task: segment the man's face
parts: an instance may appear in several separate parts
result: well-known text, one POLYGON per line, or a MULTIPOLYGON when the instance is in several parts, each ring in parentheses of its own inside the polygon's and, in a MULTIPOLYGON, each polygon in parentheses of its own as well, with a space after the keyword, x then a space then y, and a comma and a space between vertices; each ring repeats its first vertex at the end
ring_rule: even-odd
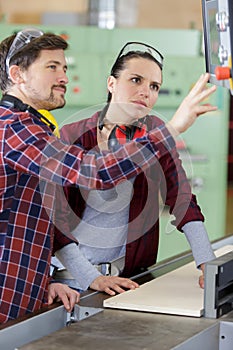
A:
POLYGON ((27 70, 22 72, 23 82, 18 86, 23 96, 23 101, 38 109, 44 109, 51 110, 65 106, 65 100, 66 84, 69 82, 66 74, 67 68, 64 52, 61 48, 58 50, 42 50, 39 57, 37 59, 27 70))

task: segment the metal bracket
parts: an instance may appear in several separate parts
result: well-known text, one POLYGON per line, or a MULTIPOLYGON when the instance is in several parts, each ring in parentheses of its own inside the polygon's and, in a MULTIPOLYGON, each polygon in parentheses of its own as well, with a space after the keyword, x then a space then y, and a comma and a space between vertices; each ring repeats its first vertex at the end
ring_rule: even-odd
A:
POLYGON ((210 318, 217 318, 233 310, 233 251, 226 254, 217 258, 212 261, 208 262, 205 266, 205 277, 204 300, 204 316, 210 318))
POLYGON ((86 307, 85 306, 75 305, 75 306, 72 312, 71 313, 67 313, 67 317, 66 326, 70 326, 73 323, 80 321, 96 314, 104 310, 102 308, 86 307))

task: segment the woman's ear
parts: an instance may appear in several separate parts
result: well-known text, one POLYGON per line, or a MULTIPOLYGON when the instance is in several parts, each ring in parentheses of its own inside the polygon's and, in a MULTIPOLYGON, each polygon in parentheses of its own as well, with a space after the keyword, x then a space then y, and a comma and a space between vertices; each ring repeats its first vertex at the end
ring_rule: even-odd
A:
POLYGON ((13 83, 18 84, 23 82, 24 81, 23 79, 22 72, 19 66, 17 65, 12 65, 11 67, 10 65, 9 72, 9 76, 13 83))
POLYGON ((108 91, 112 94, 114 91, 116 79, 115 77, 111 75, 111 76, 108 77, 107 81, 107 85, 108 91))

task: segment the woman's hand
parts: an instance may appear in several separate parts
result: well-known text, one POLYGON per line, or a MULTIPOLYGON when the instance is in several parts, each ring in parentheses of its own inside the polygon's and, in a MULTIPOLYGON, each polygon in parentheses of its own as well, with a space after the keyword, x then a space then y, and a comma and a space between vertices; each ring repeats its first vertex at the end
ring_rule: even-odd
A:
POLYGON ((199 278, 199 285, 203 290, 204 288, 204 266, 206 265, 202 264, 200 266, 202 273, 202 274, 199 278))
POLYGON ((124 278, 116 276, 102 276, 102 275, 98 277, 91 283, 90 288, 98 291, 102 291, 112 296, 113 296, 117 293, 122 293, 126 290, 124 289, 129 289, 134 290, 134 289, 139 287, 139 285, 135 282, 127 278, 124 278))
POLYGON ((204 104, 200 104, 207 98, 216 91, 217 87, 214 85, 210 87, 206 87, 210 76, 208 72, 207 74, 202 74, 194 86, 189 93, 184 99, 175 113, 171 120, 166 124, 171 134, 175 136, 186 131, 196 120, 199 116, 208 112, 215 111, 217 110, 217 106, 214 106, 208 103, 204 104))

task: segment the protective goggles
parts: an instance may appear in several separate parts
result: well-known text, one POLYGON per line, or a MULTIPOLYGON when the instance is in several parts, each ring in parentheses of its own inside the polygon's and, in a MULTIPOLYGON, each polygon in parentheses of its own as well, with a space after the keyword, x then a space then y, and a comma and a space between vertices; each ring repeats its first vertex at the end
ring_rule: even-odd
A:
POLYGON ((12 58, 14 56, 31 42, 32 40, 37 38, 43 35, 44 33, 41 31, 37 29, 31 28, 27 28, 17 33, 17 34, 12 44, 11 45, 6 58, 6 71, 8 75, 9 73, 10 61, 12 58))
POLYGON ((149 54, 157 61, 161 68, 163 67, 163 60, 164 58, 162 54, 157 50, 153 47, 147 44, 140 42, 129 42, 125 44, 121 50, 115 62, 117 62, 118 59, 123 56, 130 52, 138 52, 147 53, 149 54))

